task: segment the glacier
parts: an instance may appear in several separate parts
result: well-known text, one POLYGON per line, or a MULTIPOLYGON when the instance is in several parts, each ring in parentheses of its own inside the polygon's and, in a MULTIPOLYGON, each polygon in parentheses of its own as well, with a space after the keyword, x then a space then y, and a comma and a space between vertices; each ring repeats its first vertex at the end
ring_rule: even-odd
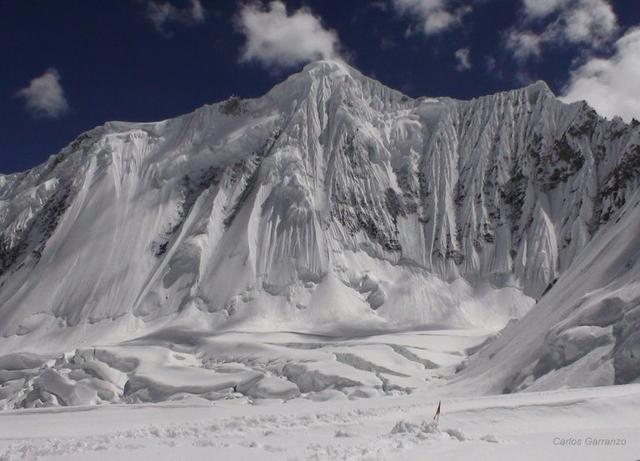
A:
MULTIPOLYGON (((414 99, 363 75, 342 61, 314 61, 257 99, 235 98, 199 108, 192 113, 156 123, 109 122, 81 135, 44 164, 22 173, 0 176, 0 354, 15 369, 34 370, 48 362, 44 355, 65 354, 57 364, 68 371, 95 358, 97 348, 102 365, 91 365, 91 375, 107 373, 108 386, 100 391, 111 397, 125 393, 122 373, 134 369, 121 363, 174 363, 167 351, 131 353, 146 338, 189 349, 199 359, 212 352, 205 340, 196 344, 187 337, 240 331, 258 334, 277 330, 339 337, 437 327, 442 329, 480 329, 496 333, 467 362, 457 364, 454 385, 477 386, 486 393, 625 383, 639 379, 638 306, 640 123, 603 119, 585 103, 561 103, 544 82, 463 102, 448 97, 414 99)), ((358 371, 340 371, 318 388, 317 381, 288 385, 313 367, 287 369, 288 380, 262 383, 278 395, 295 395, 306 387, 320 392, 336 384, 335 376, 361 375, 366 388, 385 387, 368 359, 330 350, 358 371)), ((140 368, 131 385, 144 390, 149 400, 167 399, 166 382, 154 388, 160 397, 148 397, 150 377, 140 368)), ((243 378, 219 389, 245 385, 255 393, 260 392, 246 363, 234 365, 243 378)), ((60 387, 60 378, 25 371, 25 382, 35 377, 50 387, 60 387)), ((391 351, 373 354, 388 362, 391 351)), ((71 395, 70 402, 96 402, 71 395)))

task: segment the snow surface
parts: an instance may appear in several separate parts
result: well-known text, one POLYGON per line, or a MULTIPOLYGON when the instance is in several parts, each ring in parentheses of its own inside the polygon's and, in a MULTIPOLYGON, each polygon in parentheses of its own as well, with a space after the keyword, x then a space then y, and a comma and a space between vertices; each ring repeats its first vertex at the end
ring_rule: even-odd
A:
POLYGON ((196 397, 205 401, 234 400, 250 403, 267 399, 284 402, 294 399, 323 400, 344 400, 409 394, 434 385, 441 385, 465 358, 464 351, 479 347, 489 332, 481 330, 431 330, 344 337, 283 332, 275 333, 232 332, 216 334, 186 330, 169 329, 117 345, 80 348, 57 357, 18 353, 5 356, 0 360, 0 408, 10 409, 114 403, 149 403, 180 400, 196 397))
POLYGON ((459 378, 460 381, 481 382, 488 386, 482 392, 510 392, 527 389, 535 390, 616 384, 638 381, 640 377, 640 314, 640 288, 638 275, 640 268, 640 191, 636 191, 612 224, 600 230, 568 270, 527 316, 504 329, 496 340, 479 352, 459 378), (478 379, 481 375, 490 379, 478 379))
POLYGON ((119 405, 14 411, 0 413, 0 459, 4 461, 16 460, 173 460, 177 459, 276 460, 422 460, 426 459, 459 460, 466 459, 517 460, 568 460, 636 459, 640 448, 640 384, 613 387, 481 397, 447 397, 445 389, 383 399, 315 402, 297 399, 281 404, 243 405, 234 400, 208 404, 197 400, 151 405, 119 405), (442 400, 442 414, 438 426, 431 421, 438 400, 442 400), (612 440, 608 446, 603 439, 612 440))
MULTIPOLYGON (((482 345, 489 332, 476 330, 430 330, 379 334, 345 338, 284 332, 278 333, 229 332, 220 334, 165 331, 121 345, 80 349, 51 361, 24 353, 3 358, 3 379, 10 379, 2 387, 5 408, 13 408, 0 413, 0 460, 117 460, 133 459, 174 460, 188 455, 191 459, 423 460, 427 457, 456 460, 475 458, 498 460, 633 459, 640 449, 640 384, 479 397, 470 387, 462 388, 451 377, 467 357, 462 351, 472 352, 482 345), (438 402, 442 400, 442 414, 438 426, 431 420, 438 402), (593 440, 612 440, 595 446, 593 440), (17 379, 22 384, 10 389, 17 379)), ((465 382, 483 390, 492 379, 481 377, 465 382)))

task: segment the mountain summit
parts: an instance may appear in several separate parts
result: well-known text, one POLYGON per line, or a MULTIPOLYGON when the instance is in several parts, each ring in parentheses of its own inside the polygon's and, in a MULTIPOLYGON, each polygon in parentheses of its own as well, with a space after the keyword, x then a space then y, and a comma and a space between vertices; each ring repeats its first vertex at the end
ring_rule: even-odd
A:
POLYGON ((215 331, 228 329, 336 332, 441 325, 497 329, 523 315, 572 269, 597 238, 618 233, 638 189, 640 127, 603 119, 584 103, 564 104, 542 83, 469 101, 407 97, 336 60, 312 63, 258 99, 233 98, 157 124, 111 122, 83 134, 42 165, 27 172, 0 177, 0 343, 5 351, 36 349, 38 344, 61 350, 90 342, 123 340, 169 326, 215 331))

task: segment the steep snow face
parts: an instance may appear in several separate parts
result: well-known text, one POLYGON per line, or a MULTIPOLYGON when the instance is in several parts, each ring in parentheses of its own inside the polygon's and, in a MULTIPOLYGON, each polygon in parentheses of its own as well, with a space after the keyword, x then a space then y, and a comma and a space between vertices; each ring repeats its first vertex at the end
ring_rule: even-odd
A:
POLYGON ((584 103, 566 105, 558 101, 543 83, 466 102, 447 99, 411 99, 336 61, 315 62, 255 100, 229 99, 178 118, 156 123, 108 123, 84 134, 43 165, 24 173, 0 177, 0 333, 6 350, 34 350, 38 338, 46 338, 48 347, 64 349, 71 344, 124 339, 167 324, 212 329, 366 330, 427 324, 497 328, 521 314, 569 267, 597 230, 614 216, 637 187, 640 152, 639 127, 602 119, 584 103))
POLYGON ((553 287, 523 319, 508 326, 498 337, 475 356, 460 376, 460 385, 472 383, 476 392, 508 392, 631 383, 640 379, 640 289, 638 275, 640 268, 640 240, 637 233, 640 228, 640 190, 637 190, 611 221, 603 226, 553 287))

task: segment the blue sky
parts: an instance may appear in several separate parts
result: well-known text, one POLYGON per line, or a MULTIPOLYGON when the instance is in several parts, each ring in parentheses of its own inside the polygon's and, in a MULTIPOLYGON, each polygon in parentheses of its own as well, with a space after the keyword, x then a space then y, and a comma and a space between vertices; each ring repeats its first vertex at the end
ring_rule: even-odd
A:
POLYGON ((558 94, 568 101, 586 99, 604 116, 640 117, 640 28, 640 0, 324 0, 288 1, 160 0, 76 1, 0 0, 0 59, 2 71, 0 85, 0 174, 22 171, 44 161, 84 131, 110 120, 151 121, 176 116, 234 95, 249 97, 258 96, 312 59, 342 58, 364 73, 412 96, 447 96, 466 99, 523 85, 541 78, 558 94))

